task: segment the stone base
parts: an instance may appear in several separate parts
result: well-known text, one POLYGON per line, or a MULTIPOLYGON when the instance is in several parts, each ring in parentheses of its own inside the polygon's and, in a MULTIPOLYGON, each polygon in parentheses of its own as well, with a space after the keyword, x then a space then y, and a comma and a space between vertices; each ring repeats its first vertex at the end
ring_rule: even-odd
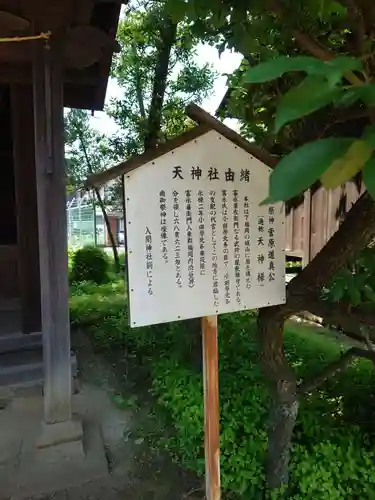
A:
POLYGON ((76 418, 68 421, 51 424, 42 423, 42 434, 40 438, 37 442, 37 448, 45 448, 58 445, 65 443, 78 442, 82 441, 83 433, 83 429, 81 421, 76 418))
POLYGON ((16 400, 6 409, 0 412, 0 500, 10 499, 17 500, 28 499, 33 496, 52 493, 108 476, 108 467, 99 426, 91 421, 88 415, 83 415, 82 424, 79 416, 68 422, 53 424, 40 423, 43 417, 43 403, 41 398, 26 398, 22 400, 16 400))

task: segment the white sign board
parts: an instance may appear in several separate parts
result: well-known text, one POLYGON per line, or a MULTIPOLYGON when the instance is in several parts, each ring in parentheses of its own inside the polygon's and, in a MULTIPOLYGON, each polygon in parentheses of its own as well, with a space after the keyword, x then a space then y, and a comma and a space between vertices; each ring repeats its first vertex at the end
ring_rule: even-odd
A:
POLYGON ((250 309, 279 304, 285 301, 284 208, 282 204, 258 206, 268 194, 269 168, 217 132, 213 130, 132 171, 125 176, 126 223, 128 255, 128 278, 131 327, 141 326, 250 309))

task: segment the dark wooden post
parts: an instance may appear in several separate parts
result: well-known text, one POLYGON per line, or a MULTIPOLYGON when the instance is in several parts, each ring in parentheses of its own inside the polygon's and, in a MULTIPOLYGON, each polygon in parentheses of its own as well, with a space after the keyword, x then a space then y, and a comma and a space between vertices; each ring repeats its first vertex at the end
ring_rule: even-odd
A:
POLYGON ((11 99, 15 184, 17 208, 18 254, 23 333, 37 332, 41 331, 40 294, 40 279, 38 241, 36 185, 35 172, 34 124, 33 107, 33 95, 31 83, 27 84, 12 84, 11 89, 11 99))
POLYGON ((70 352, 70 333, 68 299, 68 273, 65 172, 64 159, 63 84, 58 49, 53 40, 50 49, 38 41, 35 46, 33 66, 34 118, 39 241, 41 289, 41 303, 45 384, 44 389, 45 423, 50 424, 67 421, 71 418, 71 375, 70 352))

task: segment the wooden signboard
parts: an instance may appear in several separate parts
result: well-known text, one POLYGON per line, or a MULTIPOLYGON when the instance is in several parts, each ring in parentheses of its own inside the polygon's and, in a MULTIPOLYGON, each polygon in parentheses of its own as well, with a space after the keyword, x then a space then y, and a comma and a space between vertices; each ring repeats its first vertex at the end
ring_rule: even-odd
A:
POLYGON ((259 206, 267 196, 270 168, 214 129, 201 135, 127 173, 124 181, 128 262, 128 278, 131 326, 135 327, 201 317, 204 352, 204 372, 207 500, 220 499, 217 315, 285 303, 284 208, 282 204, 259 206))

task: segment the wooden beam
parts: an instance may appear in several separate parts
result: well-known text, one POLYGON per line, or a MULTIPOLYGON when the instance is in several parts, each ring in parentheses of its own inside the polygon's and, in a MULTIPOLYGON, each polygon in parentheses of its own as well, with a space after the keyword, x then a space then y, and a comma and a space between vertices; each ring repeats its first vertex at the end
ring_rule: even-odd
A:
MULTIPOLYGON (((32 85, 32 69, 30 64, 17 64, 1 63, 0 68, 0 83, 5 83, 14 84, 19 83, 32 85)), ((99 74, 97 68, 88 68, 84 70, 64 69, 64 84, 74 85, 76 87, 80 87, 91 86, 96 87, 103 76, 99 74)))
POLYGON ((60 65, 59 49, 53 41, 49 50, 39 43, 35 43, 33 69, 35 145, 38 217, 40 268, 44 372, 45 377, 44 390, 44 416, 47 424, 68 421, 71 417, 71 375, 70 352, 70 332, 68 298, 68 260, 67 253, 65 175, 63 133, 64 129, 63 114, 63 90, 62 73, 60 65))

